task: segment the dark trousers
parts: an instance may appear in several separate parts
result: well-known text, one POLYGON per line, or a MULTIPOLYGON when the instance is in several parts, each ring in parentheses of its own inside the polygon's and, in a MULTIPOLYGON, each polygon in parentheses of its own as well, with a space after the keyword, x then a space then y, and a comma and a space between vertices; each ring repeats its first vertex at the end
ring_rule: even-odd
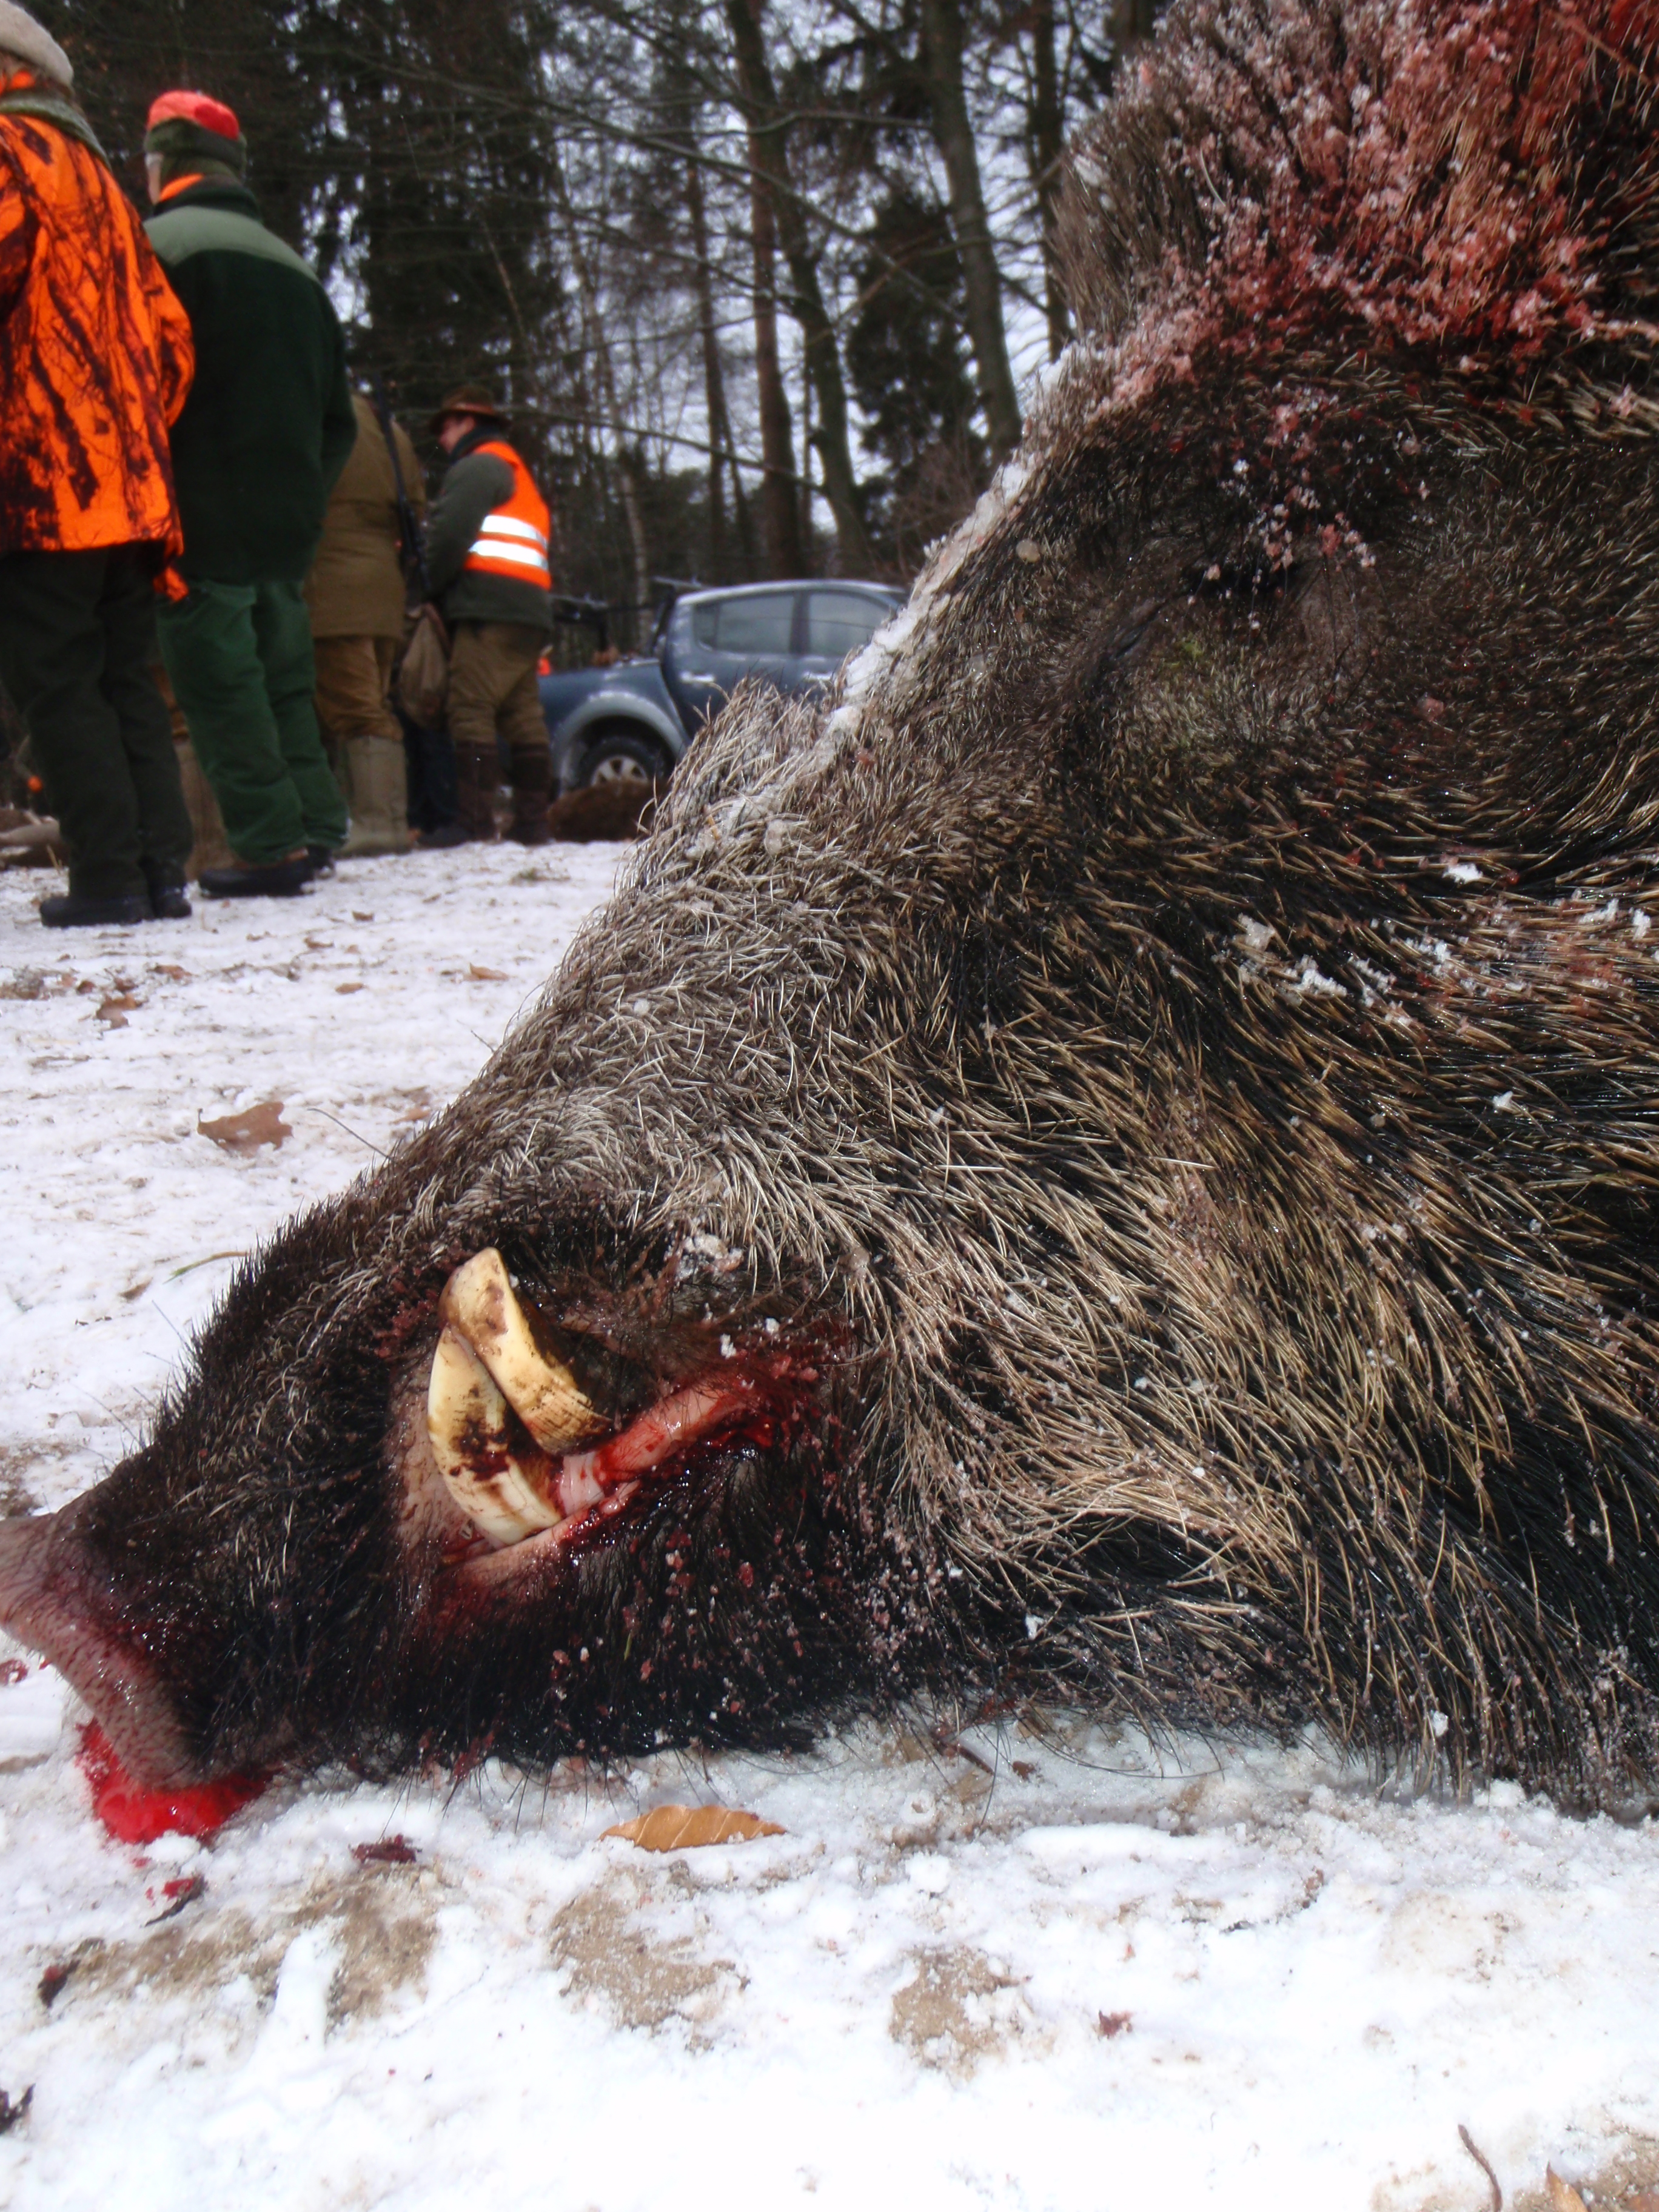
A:
POLYGON ((240 585, 192 579, 188 597, 159 610, 161 653, 197 755, 218 801, 228 842, 238 859, 258 865, 276 862, 307 846, 337 850, 348 835, 347 809, 324 751, 314 706, 315 665, 308 612, 298 585, 281 579, 240 585))
POLYGON ((144 545, 72 552, 16 552, 0 557, 0 679, 28 728, 46 799, 65 836, 72 892, 97 899, 145 892, 149 875, 181 881, 192 841, 167 712, 149 672, 155 655, 154 556, 144 545))
POLYGON ((429 730, 410 720, 399 707, 393 706, 404 734, 408 783, 408 815, 410 827, 425 833, 449 825, 459 818, 459 799, 454 750, 447 732, 429 730))

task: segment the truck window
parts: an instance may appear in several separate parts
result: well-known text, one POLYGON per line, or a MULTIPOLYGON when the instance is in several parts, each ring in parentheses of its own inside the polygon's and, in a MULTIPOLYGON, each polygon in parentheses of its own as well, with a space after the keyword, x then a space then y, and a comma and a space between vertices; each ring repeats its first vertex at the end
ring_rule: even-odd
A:
POLYGON ((698 645, 713 651, 742 656, 786 655, 791 651, 794 597, 787 592, 740 596, 699 605, 694 609, 694 632, 698 645))
POLYGON ((875 599, 859 593, 817 589, 807 595, 805 653, 837 661, 866 643, 892 610, 875 599))

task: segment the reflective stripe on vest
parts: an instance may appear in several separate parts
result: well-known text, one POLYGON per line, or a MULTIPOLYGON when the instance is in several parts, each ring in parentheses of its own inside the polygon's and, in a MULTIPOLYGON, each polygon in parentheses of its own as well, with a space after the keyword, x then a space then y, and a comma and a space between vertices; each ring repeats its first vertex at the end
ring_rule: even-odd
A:
POLYGON ((471 449, 504 461, 513 471, 514 487, 510 497, 485 518, 463 564, 465 571, 507 577, 548 592, 553 586, 548 553, 551 516, 521 459, 505 441, 491 441, 471 449))

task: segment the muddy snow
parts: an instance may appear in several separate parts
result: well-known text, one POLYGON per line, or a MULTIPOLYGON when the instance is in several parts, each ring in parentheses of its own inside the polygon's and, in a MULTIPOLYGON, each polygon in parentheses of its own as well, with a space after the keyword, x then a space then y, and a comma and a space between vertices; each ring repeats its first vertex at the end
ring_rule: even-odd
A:
MULTIPOLYGON (((1317 1744, 1164 1745, 1071 1719, 1053 1740, 981 1729, 950 1741, 872 1729, 830 1741, 811 1760, 660 1759, 612 1777, 484 1769, 459 1787, 278 1786, 209 1842, 118 1847, 94 1821, 75 1756, 79 1712, 51 1672, 15 1659, 0 1692, 0 2206, 436 2209, 469 2201, 605 2212, 741 2207, 1145 2208, 1474 2212, 1494 2200, 1460 2128, 1491 2163, 1511 2206, 1547 2205, 1547 2163, 1602 2206, 1659 2190, 1659 1826, 1571 1819, 1504 1784, 1463 1803, 1382 1792, 1317 1744), (750 1809, 783 1833, 655 1856, 602 1831, 663 1802, 750 1809)), ((8 1174, 0 1268, 0 1510, 59 1504, 120 1455, 234 1262, 301 1203, 338 1188, 453 1094, 486 1057, 613 878, 616 848, 502 849, 350 863, 301 901, 202 909, 187 923, 58 938, 34 921, 42 873, 0 876, 0 1111, 8 1174)))

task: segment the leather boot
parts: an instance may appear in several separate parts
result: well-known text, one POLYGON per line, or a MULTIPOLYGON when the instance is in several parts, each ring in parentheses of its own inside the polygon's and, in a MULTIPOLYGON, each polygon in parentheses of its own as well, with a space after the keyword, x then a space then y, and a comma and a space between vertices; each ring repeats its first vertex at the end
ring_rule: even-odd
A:
POLYGON ((455 749, 459 817, 470 839, 493 842, 498 835, 494 806, 500 774, 495 748, 457 744, 455 749))
POLYGON ((550 842, 551 834, 548 819, 551 766, 550 752, 544 748, 536 752, 514 755, 511 763, 513 780, 513 817, 507 835, 526 846, 538 846, 550 842))
POLYGON ((345 737, 339 744, 352 827, 341 852, 349 856, 405 853, 410 848, 407 817, 407 769, 402 741, 368 733, 345 737))

